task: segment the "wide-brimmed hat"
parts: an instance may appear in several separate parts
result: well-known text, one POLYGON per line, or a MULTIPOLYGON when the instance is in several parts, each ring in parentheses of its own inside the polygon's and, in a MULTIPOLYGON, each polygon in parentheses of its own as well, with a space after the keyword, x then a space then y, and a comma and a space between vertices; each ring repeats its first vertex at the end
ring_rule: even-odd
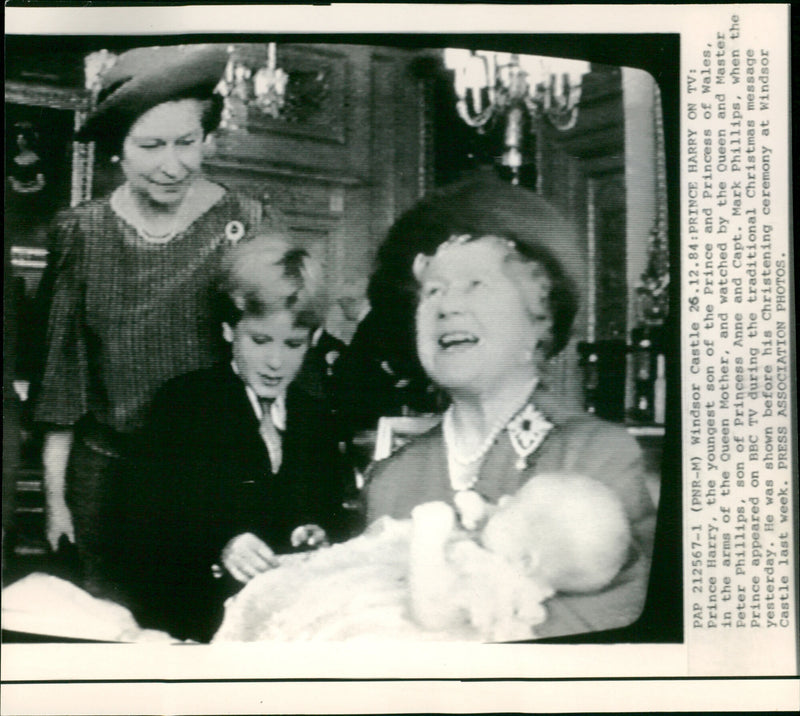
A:
POLYGON ((556 206, 539 193, 520 186, 512 185, 492 172, 479 171, 461 184, 442 191, 439 200, 456 219, 456 226, 464 226, 464 232, 477 236, 491 234, 513 238, 518 247, 549 258, 556 263, 578 294, 586 285, 586 256, 584 246, 575 228, 556 206))
POLYGON ((403 283, 409 278, 414 256, 419 253, 433 255, 439 245, 455 235, 470 235, 475 238, 489 234, 511 239, 535 253, 542 252, 556 261, 577 290, 586 285, 586 257, 583 245, 571 224, 551 203, 537 193, 502 180, 490 171, 479 171, 461 182, 433 191, 403 214, 391 228, 378 253, 378 268, 387 267, 390 272, 384 278, 389 281, 398 280, 403 283))
POLYGON ((137 48, 121 54, 111 67, 101 74, 96 106, 75 135, 79 141, 102 140, 126 130, 143 113, 160 104, 181 97, 211 95, 222 76, 228 57, 226 45, 203 44, 197 45, 163 46, 137 48))

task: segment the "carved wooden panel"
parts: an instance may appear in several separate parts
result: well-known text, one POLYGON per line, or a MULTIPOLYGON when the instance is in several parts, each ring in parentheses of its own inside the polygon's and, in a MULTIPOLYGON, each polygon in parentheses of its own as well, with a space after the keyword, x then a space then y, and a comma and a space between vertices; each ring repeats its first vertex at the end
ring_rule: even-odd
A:
POLYGON ((83 89, 71 88, 53 87, 46 85, 12 81, 8 81, 5 85, 5 102, 31 106, 45 107, 76 112, 84 112, 89 109, 91 102, 91 97, 89 92, 83 89))
MULTIPOLYGON (((596 67, 584 77, 580 109, 577 125, 566 133, 547 128, 540 133, 540 191, 555 203, 580 232, 592 240, 587 252, 591 261, 589 279, 592 283, 584 298, 587 326, 591 326, 590 336, 596 340, 606 340, 625 335, 627 315, 626 230, 626 201, 624 168, 625 136, 620 68, 596 67)), ((578 320, 576 327, 580 332, 581 326, 578 320)))
MULTIPOLYGON (((286 45, 280 44, 277 50, 277 66, 288 74, 283 107, 278 118, 272 118, 251 105, 246 112, 245 123, 247 131, 256 133, 271 132, 306 137, 316 140, 343 144, 346 140, 345 104, 347 93, 347 57, 339 52, 317 46, 286 45)), ((234 57, 251 67, 263 66, 267 60, 267 44, 235 44, 234 57)))
POLYGON ((337 233, 344 204, 344 186, 327 176, 308 174, 296 170, 276 172, 267 167, 246 166, 235 162, 212 161, 206 163, 206 170, 209 177, 231 188, 261 201, 267 209, 274 208, 282 216, 292 236, 322 262, 329 271, 335 271, 332 240, 337 233))
POLYGON ((597 302, 596 307, 597 339, 606 339, 625 336, 627 328, 627 262, 626 239, 626 200, 624 175, 618 174, 598 181, 595 196, 595 227, 597 247, 597 302))

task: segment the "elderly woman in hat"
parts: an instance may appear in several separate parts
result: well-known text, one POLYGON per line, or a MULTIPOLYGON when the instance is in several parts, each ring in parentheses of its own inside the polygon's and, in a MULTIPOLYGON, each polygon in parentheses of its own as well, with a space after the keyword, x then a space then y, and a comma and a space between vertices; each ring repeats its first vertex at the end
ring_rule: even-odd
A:
POLYGON ((53 280, 45 361, 34 418, 46 426, 44 449, 47 539, 54 550, 65 540, 76 543, 85 588, 97 593, 102 582, 100 524, 108 477, 124 450, 127 435, 138 425, 155 390, 171 377, 211 365, 221 355, 222 341, 209 305, 211 280, 224 247, 248 237, 262 220, 260 203, 241 197, 202 176, 205 138, 219 125, 223 100, 213 93, 227 62, 225 47, 211 45, 138 48, 124 53, 102 75, 96 107, 79 130, 77 140, 95 142, 99 150, 120 166, 125 180, 111 195, 68 210, 56 218, 48 278, 53 280))
POLYGON ((548 620, 535 628, 539 638, 625 626, 637 619, 645 599, 656 512, 645 483, 642 457, 636 441, 622 428, 588 415, 548 378, 549 362, 566 346, 578 305, 580 253, 561 219, 541 197, 516 187, 481 178, 426 199, 400 218, 390 234, 420 252, 408 265, 405 294, 415 305, 417 354, 426 373, 451 399, 440 425, 373 467, 366 495, 368 523, 385 514, 401 520, 410 516, 414 506, 438 500, 451 505, 469 527, 484 504, 490 507, 540 474, 578 474, 602 482, 620 499, 634 536, 625 565, 609 586, 596 594, 562 594, 548 602, 548 620))

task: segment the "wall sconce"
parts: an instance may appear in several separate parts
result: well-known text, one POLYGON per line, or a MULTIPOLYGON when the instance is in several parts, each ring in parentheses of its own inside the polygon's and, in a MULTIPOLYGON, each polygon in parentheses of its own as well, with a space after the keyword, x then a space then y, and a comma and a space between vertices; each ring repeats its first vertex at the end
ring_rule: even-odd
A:
POLYGON ((117 59, 117 55, 104 49, 88 54, 84 59, 85 88, 91 92, 93 97, 96 97, 101 87, 101 76, 114 65, 117 59))
POLYGON ((526 128, 532 122, 547 122, 557 130, 564 131, 572 129, 577 124, 582 76, 591 69, 588 62, 509 53, 455 49, 444 49, 445 66, 456 74, 454 79, 458 113, 467 124, 482 133, 501 119, 505 121, 504 143, 505 151, 500 161, 512 171, 513 183, 518 183, 520 168, 524 162, 522 147, 526 128))
POLYGON ((278 119, 285 103, 286 89, 289 78, 288 74, 276 65, 276 43, 268 43, 267 48, 267 58, 264 64, 253 66, 240 57, 236 56, 235 46, 228 46, 229 60, 217 90, 224 99, 225 103, 222 120, 222 126, 229 129, 239 129, 239 118, 246 117, 250 108, 254 108, 270 118, 278 119))

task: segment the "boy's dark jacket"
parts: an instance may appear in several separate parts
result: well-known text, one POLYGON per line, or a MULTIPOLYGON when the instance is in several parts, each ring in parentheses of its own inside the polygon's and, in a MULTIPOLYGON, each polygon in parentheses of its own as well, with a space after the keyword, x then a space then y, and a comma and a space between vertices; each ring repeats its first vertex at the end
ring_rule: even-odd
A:
POLYGON ((175 636, 205 641, 211 636, 220 616, 225 580, 214 580, 211 570, 229 539, 247 531, 258 535, 277 553, 291 551, 290 534, 300 524, 320 524, 334 541, 345 537, 346 515, 342 505, 347 469, 338 448, 332 412, 296 378, 287 391, 287 422, 283 440, 283 462, 277 475, 272 474, 268 452, 259 433, 259 423, 242 382, 227 362, 171 380, 158 392, 145 428, 136 436, 127 465, 120 476, 109 522, 115 534, 109 536, 118 582, 141 625, 168 630, 175 636))

